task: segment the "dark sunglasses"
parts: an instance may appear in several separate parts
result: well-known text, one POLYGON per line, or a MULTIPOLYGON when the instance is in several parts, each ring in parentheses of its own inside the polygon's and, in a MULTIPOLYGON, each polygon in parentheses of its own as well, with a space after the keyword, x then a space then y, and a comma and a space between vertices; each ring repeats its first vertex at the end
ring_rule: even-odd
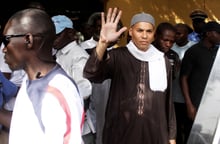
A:
MULTIPOLYGON (((13 35, 4 35, 2 38, 2 44, 3 42, 4 46, 7 46, 9 43, 11 38, 22 37, 23 37, 29 34, 15 34, 13 35)), ((43 37, 43 35, 41 34, 35 34, 32 36, 37 37, 43 37)))
POLYGON ((23 37, 27 35, 25 34, 18 34, 16 35, 5 35, 2 37, 2 41, 5 47, 6 46, 9 44, 11 38, 19 37, 23 37))

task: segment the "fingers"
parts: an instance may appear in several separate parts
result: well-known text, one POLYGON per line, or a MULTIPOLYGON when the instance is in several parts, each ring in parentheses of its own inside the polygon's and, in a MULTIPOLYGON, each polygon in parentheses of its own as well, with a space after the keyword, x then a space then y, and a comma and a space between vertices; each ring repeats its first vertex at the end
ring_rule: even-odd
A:
POLYGON ((106 21, 107 23, 111 22, 112 9, 113 8, 109 8, 107 14, 106 21))
POLYGON ((101 15, 101 25, 103 26, 105 23, 105 19, 104 12, 102 12, 101 15))
POLYGON ((121 17, 122 13, 122 11, 120 10, 117 9, 119 8, 116 8, 112 9, 114 8, 109 8, 108 11, 106 19, 107 24, 108 23, 118 23, 121 17))
POLYGON ((111 16, 111 20, 109 20, 113 23, 114 23, 116 15, 118 11, 118 9, 116 8, 114 8, 111 16))
POLYGON ((118 23, 121 18, 122 14, 122 11, 120 9, 119 12, 117 8, 114 9, 116 9, 115 12, 114 18, 114 22, 118 23), (117 13, 117 17, 116 15, 117 13))

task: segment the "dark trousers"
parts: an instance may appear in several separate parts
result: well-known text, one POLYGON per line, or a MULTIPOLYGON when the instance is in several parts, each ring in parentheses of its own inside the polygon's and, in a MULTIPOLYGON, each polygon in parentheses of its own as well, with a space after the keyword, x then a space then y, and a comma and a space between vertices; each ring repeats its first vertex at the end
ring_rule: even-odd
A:
POLYGON ((187 109, 185 103, 175 103, 177 102, 174 103, 176 116, 177 128, 177 136, 176 143, 179 144, 187 144, 187 142, 192 126, 193 122, 188 118, 187 113, 187 109))

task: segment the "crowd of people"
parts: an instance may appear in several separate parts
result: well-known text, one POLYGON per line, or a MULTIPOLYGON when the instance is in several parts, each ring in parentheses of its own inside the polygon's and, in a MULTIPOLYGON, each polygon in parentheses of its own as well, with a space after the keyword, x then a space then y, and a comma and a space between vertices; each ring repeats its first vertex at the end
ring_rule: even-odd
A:
POLYGON ((70 17, 62 14, 50 16, 40 3, 32 3, 25 9, 18 11, 9 18, 3 30, 2 35, 0 58, 0 134, 0 144, 74 144, 182 144, 186 144, 201 101, 206 84, 220 44, 220 24, 215 21, 205 21, 208 15, 200 10, 195 10, 189 15, 192 20, 193 29, 188 24, 180 23, 173 24, 168 22, 157 23, 152 15, 144 12, 136 13, 131 19, 129 27, 125 27, 121 21, 122 11, 117 8, 109 8, 106 13, 96 12, 91 15, 85 25, 86 30, 81 31, 74 29, 74 24, 70 17), (118 43, 127 32, 127 44, 123 46, 118 43))

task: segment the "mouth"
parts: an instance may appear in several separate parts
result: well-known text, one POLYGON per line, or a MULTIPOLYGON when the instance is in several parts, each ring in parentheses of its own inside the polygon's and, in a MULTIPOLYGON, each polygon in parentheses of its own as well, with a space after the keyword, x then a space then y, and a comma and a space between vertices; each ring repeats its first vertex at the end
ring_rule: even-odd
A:
POLYGON ((8 59, 6 54, 5 53, 4 60, 6 61, 3 61, 9 65, 8 59))
POLYGON ((148 45, 149 43, 145 41, 144 41, 139 42, 143 45, 148 45))

